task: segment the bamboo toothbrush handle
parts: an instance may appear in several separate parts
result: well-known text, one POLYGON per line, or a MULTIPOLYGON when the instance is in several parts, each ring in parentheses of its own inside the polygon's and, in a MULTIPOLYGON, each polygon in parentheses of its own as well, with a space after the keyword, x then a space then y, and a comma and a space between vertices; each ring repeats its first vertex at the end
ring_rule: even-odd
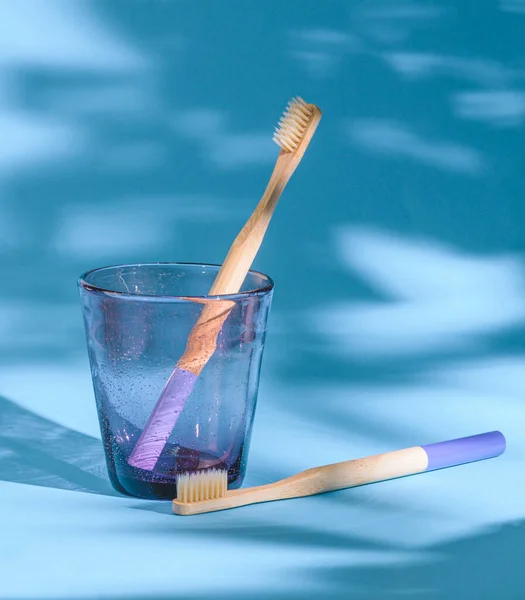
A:
POLYGON ((328 492, 367 484, 422 472, 426 469, 428 461, 424 450, 419 446, 410 448, 324 466, 310 469, 291 478, 290 487, 303 496, 328 492))
POLYGON ((250 503, 304 497, 377 482, 425 471, 429 460, 425 452, 420 446, 372 456, 309 469, 290 477, 274 483, 252 488, 227 492, 226 497, 215 502, 230 499, 232 507, 250 503))
MULTIPOLYGON (((248 273, 261 245, 278 201, 298 163, 293 154, 281 151, 266 190, 255 210, 234 241, 210 290, 209 295, 213 296, 238 293, 248 273)), ((198 376, 215 351, 218 334, 235 303, 225 300, 214 300, 205 304, 198 319, 189 336, 184 354, 179 360, 177 367, 198 376)))
POLYGON ((301 497, 353 487, 439 469, 498 456, 505 450, 506 443, 503 435, 498 430, 463 438, 422 446, 413 447, 310 469, 265 487, 268 493, 278 493, 279 497, 301 497))
POLYGON ((294 171, 298 163, 293 160, 293 154, 281 151, 278 158, 272 175, 265 191, 258 205, 234 241, 210 290, 210 295, 216 295, 236 293, 240 290, 246 276, 259 250, 278 201, 294 171))
POLYGON ((266 493, 277 494, 279 498, 301 497, 363 485, 471 462, 497 456, 505 450, 505 438, 499 431, 495 431, 449 441, 399 450, 310 469, 276 483, 264 486, 266 493))

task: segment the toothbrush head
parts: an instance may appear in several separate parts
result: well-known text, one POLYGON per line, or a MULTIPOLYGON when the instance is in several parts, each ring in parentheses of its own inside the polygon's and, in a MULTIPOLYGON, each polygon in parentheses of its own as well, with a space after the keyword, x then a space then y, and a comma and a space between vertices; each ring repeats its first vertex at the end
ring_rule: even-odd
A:
POLYGON ((212 500, 224 497, 227 491, 228 475, 226 469, 219 469, 213 468, 195 472, 188 472, 180 474, 177 478, 177 498, 174 502, 174 506, 177 502, 188 503, 198 502, 206 500, 212 500))
POLYGON ((317 125, 321 115, 320 111, 314 104, 307 104, 301 97, 296 97, 289 102, 275 130, 273 138, 274 142, 279 145, 284 152, 294 152, 305 138, 312 124, 317 125))

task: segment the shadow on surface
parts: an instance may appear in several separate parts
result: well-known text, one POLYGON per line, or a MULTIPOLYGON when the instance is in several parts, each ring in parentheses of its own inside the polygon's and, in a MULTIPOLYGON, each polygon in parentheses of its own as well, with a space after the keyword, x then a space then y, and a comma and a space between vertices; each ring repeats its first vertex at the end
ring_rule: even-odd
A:
POLYGON ((522 549, 525 524, 522 522, 517 525, 509 525, 484 534, 433 546, 432 551, 440 555, 442 560, 435 560, 426 564, 385 566, 355 569, 350 565, 343 567, 321 568, 311 572, 310 577, 317 583, 325 579, 328 589, 343 588, 347 585, 367 590, 365 598, 379 598, 392 597, 421 599, 490 600, 501 598, 520 600, 525 596, 525 573, 522 568, 522 549))
POLYGON ((0 396, 0 480, 54 488, 115 496, 118 495, 112 488, 106 475, 103 450, 100 440, 69 429, 36 414, 0 396))
MULTIPOLYGON (((251 590, 248 596, 254 600, 306 600, 322 598, 330 600, 379 600, 387 598, 409 598, 415 600, 493 600, 498 597, 510 600, 521 600, 525 594, 525 574, 521 568, 521 556, 520 551, 525 530, 525 525, 521 523, 516 526, 507 526, 498 530, 461 540, 437 545, 429 549, 438 558, 426 563, 365 566, 349 564, 347 566, 310 568, 301 573, 302 589, 279 592, 251 590)), ((230 600, 243 599, 247 597, 244 591, 235 589, 225 592, 203 593, 199 594, 183 593, 178 594, 175 588, 172 593, 160 594, 118 595, 96 595, 97 600, 179 600, 230 600)), ((335 542, 322 538, 316 539, 313 549, 339 547, 336 535, 335 542)), ((312 538, 303 536, 295 542, 302 545, 311 545, 312 538)), ((296 570, 289 575, 295 579, 298 574, 296 570)), ((78 600, 91 600, 95 598, 90 596, 78 600)), ((290 536, 298 533, 290 530, 290 536)))

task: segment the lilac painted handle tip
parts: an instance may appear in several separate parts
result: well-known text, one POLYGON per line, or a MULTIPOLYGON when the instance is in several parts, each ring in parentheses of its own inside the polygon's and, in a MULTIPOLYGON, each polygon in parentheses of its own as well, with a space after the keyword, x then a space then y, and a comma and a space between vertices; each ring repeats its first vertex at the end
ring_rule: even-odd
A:
POLYGON ((443 442, 422 446, 428 457, 428 464, 426 471, 434 470, 496 457, 502 454, 506 448, 506 440, 502 433, 498 431, 493 431, 485 433, 443 442))
POLYGON ((153 470, 168 440, 184 406, 193 389, 197 376, 192 373, 182 369, 176 368, 169 379, 141 435, 128 460, 129 465, 149 471, 153 470))

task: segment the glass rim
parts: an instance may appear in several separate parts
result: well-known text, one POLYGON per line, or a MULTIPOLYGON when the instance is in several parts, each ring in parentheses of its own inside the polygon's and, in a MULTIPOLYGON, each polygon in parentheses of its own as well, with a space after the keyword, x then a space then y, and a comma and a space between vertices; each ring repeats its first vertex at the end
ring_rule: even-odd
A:
POLYGON ((209 263, 174 262, 150 262, 146 263, 125 263, 94 268, 84 272, 78 277, 77 282, 80 287, 89 292, 100 293, 114 297, 129 298, 135 300, 164 300, 174 302, 187 302, 222 301, 227 300, 234 301, 238 301, 248 297, 259 296, 266 294, 272 291, 274 287, 274 282, 271 277, 261 272, 250 269, 248 273, 260 277, 266 281, 266 285, 253 289, 230 294, 208 295, 178 295, 142 293, 114 290, 89 283, 86 279, 91 275, 98 272, 108 270, 113 270, 126 267, 153 267, 158 266, 210 268, 220 269, 221 265, 209 263))

